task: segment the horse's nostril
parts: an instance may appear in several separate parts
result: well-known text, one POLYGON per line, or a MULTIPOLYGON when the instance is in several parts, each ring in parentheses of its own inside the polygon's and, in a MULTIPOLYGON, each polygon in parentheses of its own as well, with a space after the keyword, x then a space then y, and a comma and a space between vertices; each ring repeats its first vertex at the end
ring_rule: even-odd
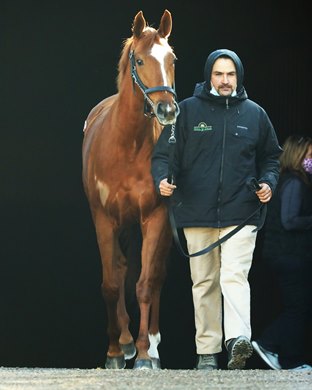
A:
POLYGON ((175 105, 171 105, 167 103, 163 103, 159 102, 157 106, 157 113, 158 115, 166 118, 167 117, 171 117, 175 115, 176 107, 175 105))
POLYGON ((175 123, 177 117, 179 113, 179 107, 177 103, 172 104, 161 102, 159 102, 156 107, 156 112, 154 111, 157 118, 161 125, 169 125, 175 123))

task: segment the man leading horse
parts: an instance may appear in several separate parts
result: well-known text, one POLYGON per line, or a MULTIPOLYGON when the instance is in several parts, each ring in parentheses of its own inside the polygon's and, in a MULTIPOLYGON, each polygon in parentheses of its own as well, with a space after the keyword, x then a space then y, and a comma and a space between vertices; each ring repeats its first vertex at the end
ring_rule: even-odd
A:
MULTIPOLYGON (((268 203, 276 186, 279 174, 278 156, 281 152, 273 126, 266 112, 256 103, 247 98, 247 94, 243 85, 243 66, 240 59, 235 52, 225 49, 213 51, 208 57, 204 69, 205 81, 196 85, 193 96, 180 102, 180 113, 175 128, 176 145, 172 165, 174 183, 167 181, 170 149, 168 140, 172 134, 172 126, 165 127, 154 149, 152 160, 152 173, 156 188, 163 197, 172 197, 173 210, 177 226, 183 228, 189 253, 195 253, 221 239, 253 214, 260 203, 268 203), (257 178, 261 187, 255 192, 250 191, 247 185, 252 177, 257 178)), ((245 367, 246 359, 252 355, 250 316, 250 287, 248 281, 248 274, 251 267, 260 216, 260 211, 248 220, 250 222, 229 239, 211 251, 200 256, 190 258, 191 277, 193 284, 192 289, 195 314, 197 360, 196 369, 218 369, 217 353, 221 352, 223 337, 228 353, 228 369, 241 369, 245 367)))

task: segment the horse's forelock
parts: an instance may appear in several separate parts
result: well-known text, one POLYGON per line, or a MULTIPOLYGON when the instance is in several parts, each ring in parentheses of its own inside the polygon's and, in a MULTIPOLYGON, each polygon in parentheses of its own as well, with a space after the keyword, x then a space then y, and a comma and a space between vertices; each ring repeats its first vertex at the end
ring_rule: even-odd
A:
POLYGON ((154 28, 147 26, 149 27, 146 27, 139 39, 134 39, 134 42, 137 48, 141 51, 145 50, 143 49, 149 50, 154 44, 155 43, 160 43, 160 37, 156 30, 154 28))

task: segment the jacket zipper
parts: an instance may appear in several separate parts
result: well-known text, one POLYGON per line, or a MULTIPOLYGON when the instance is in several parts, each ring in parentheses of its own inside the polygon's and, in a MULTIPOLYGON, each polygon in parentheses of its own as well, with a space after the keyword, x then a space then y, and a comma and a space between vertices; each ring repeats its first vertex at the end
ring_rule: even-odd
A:
MULTIPOLYGON (((227 121, 226 120, 226 115, 224 115, 223 137, 222 144, 221 167, 220 165, 220 168, 219 184, 218 199, 218 204, 217 211, 218 225, 219 229, 221 227, 221 223, 220 212, 221 212, 220 207, 221 198, 222 188, 223 179, 224 163, 225 144, 226 128, 227 121)), ((226 100, 226 110, 228 110, 229 109, 228 98, 226 100)))

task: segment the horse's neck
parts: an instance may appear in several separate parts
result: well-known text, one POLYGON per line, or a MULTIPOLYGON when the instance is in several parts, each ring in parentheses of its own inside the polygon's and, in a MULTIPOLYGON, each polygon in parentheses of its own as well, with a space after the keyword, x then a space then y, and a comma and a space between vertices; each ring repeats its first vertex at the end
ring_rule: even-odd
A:
POLYGON ((134 92, 132 86, 128 86, 120 89, 118 100, 115 107, 115 119, 119 124, 119 139, 128 142, 131 140, 141 143, 145 141, 149 143, 153 143, 153 131, 155 124, 155 119, 146 117, 144 114, 144 99, 141 92, 137 88, 134 92))

